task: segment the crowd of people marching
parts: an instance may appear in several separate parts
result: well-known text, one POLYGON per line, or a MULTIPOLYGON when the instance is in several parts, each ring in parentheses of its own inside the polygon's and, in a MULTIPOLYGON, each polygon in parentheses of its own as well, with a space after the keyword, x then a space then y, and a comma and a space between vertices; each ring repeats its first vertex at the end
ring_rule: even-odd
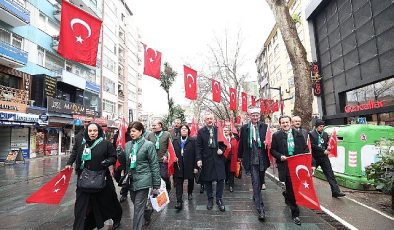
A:
POLYGON ((234 179, 239 173, 241 161, 243 168, 243 174, 251 177, 253 192, 253 201, 258 219, 265 222, 267 210, 264 205, 261 191, 265 189, 265 172, 270 166, 278 168, 279 178, 285 185, 284 200, 290 208, 293 221, 297 226, 301 224, 299 208, 296 203, 286 159, 294 155, 312 152, 313 159, 312 168, 321 167, 331 187, 333 197, 337 198, 345 195, 340 190, 335 179, 328 156, 330 150, 327 133, 323 131, 324 121, 316 120, 314 129, 309 133, 301 127, 301 117, 291 117, 284 115, 279 118, 280 129, 271 136, 270 128, 264 122, 260 113, 260 108, 249 108, 249 121, 238 129, 229 124, 219 125, 215 121, 214 115, 210 113, 204 114, 204 126, 199 129, 195 135, 191 135, 191 128, 179 119, 175 119, 173 128, 167 132, 161 120, 155 120, 149 132, 140 121, 130 123, 124 136, 126 143, 124 147, 116 144, 119 134, 115 134, 113 143, 103 139, 103 131, 101 126, 95 123, 90 123, 75 137, 76 141, 66 167, 71 168, 74 162, 78 179, 74 212, 75 218, 73 229, 87 229, 102 228, 107 220, 113 220, 113 230, 119 226, 122 215, 122 207, 120 203, 126 201, 129 193, 134 206, 133 221, 133 229, 142 229, 143 224, 149 224, 152 209, 148 200, 149 195, 158 195, 162 180, 168 193, 174 186, 176 197, 175 208, 179 210, 183 209, 183 184, 187 179, 187 199, 192 201, 195 178, 200 184, 200 193, 206 192, 207 200, 206 210, 212 210, 215 202, 220 211, 225 212, 226 208, 223 193, 226 186, 231 193, 236 188, 234 179), (106 182, 104 187, 94 191, 86 189, 78 182, 85 177, 95 183, 96 179, 90 174, 103 173, 106 182), (169 160, 168 147, 172 144, 176 157, 173 164, 174 172, 170 175, 168 169, 169 160), (120 200, 118 198, 112 176, 120 187, 120 200), (269 160, 271 154, 276 160, 276 164, 269 160), (307 143, 310 138, 311 150, 309 150, 307 143), (214 195, 213 183, 216 183, 214 195))

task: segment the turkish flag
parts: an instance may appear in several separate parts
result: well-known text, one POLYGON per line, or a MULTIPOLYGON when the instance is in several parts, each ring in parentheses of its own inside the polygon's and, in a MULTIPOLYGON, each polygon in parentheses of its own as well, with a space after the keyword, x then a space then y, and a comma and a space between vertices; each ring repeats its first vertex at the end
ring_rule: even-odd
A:
POLYGON ((193 100, 197 99, 197 72, 194 70, 186 66, 184 66, 184 79, 185 93, 185 97, 191 100, 193 100))
POLYGON ((144 51, 144 67, 143 74, 153 77, 157 79, 160 79, 161 59, 161 52, 158 51, 148 47, 147 45, 143 43, 144 51))
POLYGON ((246 112, 247 110, 247 94, 244 92, 241 93, 242 97, 242 111, 246 112))
POLYGON ((266 113, 270 113, 271 111, 271 100, 269 99, 265 100, 264 100, 266 105, 265 108, 266 113))
POLYGON ((273 171, 275 171, 275 163, 274 158, 271 153, 272 134, 270 128, 271 127, 267 127, 265 142, 266 147, 267 149, 268 157, 271 163, 273 171))
POLYGON ((58 53, 65 58, 92 66, 96 66, 96 62, 98 46, 102 21, 95 17, 80 9, 74 5, 64 0, 62 0, 61 18, 58 53))
POLYGON ((296 204, 305 207, 316 210, 321 210, 320 204, 317 197, 312 178, 312 171, 311 167, 312 161, 312 154, 301 154, 293 156, 287 158, 288 169, 291 180, 295 198, 296 204))
POLYGON ((332 133, 328 142, 328 146, 330 147, 330 152, 328 156, 331 157, 337 157, 337 139, 336 130, 334 129, 332 133))
POLYGON ((229 90, 230 94, 230 110, 236 110, 237 103, 236 102, 236 90, 235 88, 231 88, 230 86, 229 90))
POLYGON ((256 97, 255 96, 251 96, 251 104, 253 107, 256 106, 256 97))
POLYGON ((70 179, 72 172, 72 168, 68 168, 61 171, 54 177, 48 182, 45 184, 38 190, 31 195, 26 199, 26 203, 36 203, 55 204, 59 204, 66 192, 68 188, 70 179))
POLYGON ((221 100, 221 87, 220 82, 217 81, 212 79, 211 83, 212 85, 212 100, 215 102, 220 102, 221 100))
POLYGON ((174 164, 176 161, 176 155, 173 146, 171 138, 168 143, 168 150, 167 148, 168 154, 168 175, 169 177, 174 174, 174 164))
POLYGON ((198 127, 196 123, 195 122, 194 117, 192 120, 190 131, 190 136, 192 137, 197 136, 198 127))
POLYGON ((266 111, 265 104, 265 100, 261 98, 260 101, 260 111, 261 113, 265 113, 266 111))
POLYGON ((275 112, 279 111, 279 103, 277 99, 273 104, 272 107, 272 111, 275 112))

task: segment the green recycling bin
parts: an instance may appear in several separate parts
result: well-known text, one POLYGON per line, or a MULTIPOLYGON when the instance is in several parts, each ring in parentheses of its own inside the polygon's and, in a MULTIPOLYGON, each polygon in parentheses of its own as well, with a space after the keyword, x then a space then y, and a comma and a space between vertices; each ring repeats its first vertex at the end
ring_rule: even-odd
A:
MULTIPOLYGON (((379 147, 375 146, 376 141, 378 141, 382 138, 394 138, 394 127, 362 124, 351 124, 353 125, 339 126, 328 126, 324 129, 330 136, 335 128, 337 135, 337 157, 331 157, 329 158, 338 183, 342 186, 353 189, 364 190, 371 188, 371 182, 366 179, 365 167, 378 161, 377 155, 380 151, 379 147)), ((319 166, 319 168, 315 174, 317 178, 326 179, 319 166)))

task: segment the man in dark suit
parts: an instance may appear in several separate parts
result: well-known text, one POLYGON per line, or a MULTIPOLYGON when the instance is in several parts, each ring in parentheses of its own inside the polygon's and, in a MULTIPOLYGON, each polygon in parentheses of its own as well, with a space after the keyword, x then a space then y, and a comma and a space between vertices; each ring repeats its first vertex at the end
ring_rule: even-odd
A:
POLYGON ((292 125, 294 129, 301 133, 306 141, 307 141, 308 135, 308 131, 305 129, 300 126, 302 126, 302 122, 301 117, 297 116, 293 116, 292 119, 292 125))
POLYGON ((272 138, 271 149, 272 154, 276 159, 279 175, 279 181, 285 182, 286 190, 284 194, 287 202, 290 207, 293 220, 296 225, 301 225, 301 221, 299 217, 299 212, 300 212, 295 200, 293 189, 290 177, 286 160, 287 160, 287 157, 299 154, 308 153, 308 148, 305 140, 301 133, 297 132, 295 129, 291 129, 291 118, 286 115, 282 115, 279 119, 280 127, 281 129, 273 134, 272 138))
POLYGON ((330 185, 332 193, 332 197, 338 198, 346 195, 341 192, 338 185, 334 175, 330 161, 328 155, 330 152, 330 148, 328 145, 329 138, 327 133, 323 131, 325 124, 323 120, 317 119, 315 123, 315 129, 309 132, 312 149, 312 155, 314 160, 316 164, 316 167, 321 166, 321 168, 330 185))
POLYGON ((208 200, 207 209, 210 210, 213 208, 213 193, 212 182, 215 181, 217 182, 216 189, 216 203, 220 211, 225 212, 225 206, 222 200, 223 190, 224 190, 225 168, 225 158, 223 155, 224 149, 219 149, 218 136, 218 129, 214 125, 214 118, 213 114, 206 114, 204 117, 205 126, 198 130, 197 138, 196 143, 196 156, 197 166, 202 168, 200 178, 203 183, 205 183, 205 187, 207 194, 208 200))
POLYGON ((263 201, 261 197, 261 190, 265 175, 265 171, 270 165, 269 161, 266 147, 264 143, 268 126, 259 120, 260 118, 260 108, 251 108, 249 110, 250 122, 246 124, 241 127, 239 144, 238 151, 238 157, 242 160, 243 166, 247 174, 251 174, 252 183, 253 189, 253 197, 256 209, 258 213, 258 218, 263 221, 265 221, 265 214, 264 205, 263 201))

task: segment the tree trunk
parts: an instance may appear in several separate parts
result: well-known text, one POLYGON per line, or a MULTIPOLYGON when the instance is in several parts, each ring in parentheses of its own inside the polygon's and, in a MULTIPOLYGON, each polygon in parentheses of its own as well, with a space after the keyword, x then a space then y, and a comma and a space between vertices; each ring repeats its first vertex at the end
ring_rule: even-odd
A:
POLYGON ((296 28, 289 11, 287 4, 285 0, 266 0, 272 11, 286 47, 293 68, 295 91, 294 115, 300 116, 304 124, 306 124, 310 122, 312 118, 312 103, 313 99, 312 92, 312 86, 310 74, 310 65, 308 61, 305 49, 298 36, 296 28))

